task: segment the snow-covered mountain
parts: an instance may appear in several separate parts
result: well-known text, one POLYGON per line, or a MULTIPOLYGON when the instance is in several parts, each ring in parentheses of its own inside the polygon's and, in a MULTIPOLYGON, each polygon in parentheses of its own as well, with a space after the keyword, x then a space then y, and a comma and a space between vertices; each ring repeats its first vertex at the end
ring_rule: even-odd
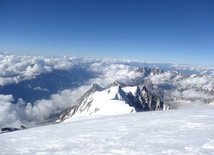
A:
MULTIPOLYGON (((95 83, 80 99, 78 104, 75 106, 69 108, 58 118, 56 122, 61 122, 65 120, 67 118, 72 117, 92 115, 108 115, 121 114, 138 112, 147 111, 162 110, 164 104, 159 97, 155 95, 150 93, 146 88, 145 86, 141 87, 141 88, 138 86, 134 86, 130 87, 126 86, 122 87, 121 85, 114 86, 117 84, 113 82, 113 84, 110 88, 106 89, 101 88, 98 84, 95 83)), ((121 83, 116 83, 119 84, 121 83)))

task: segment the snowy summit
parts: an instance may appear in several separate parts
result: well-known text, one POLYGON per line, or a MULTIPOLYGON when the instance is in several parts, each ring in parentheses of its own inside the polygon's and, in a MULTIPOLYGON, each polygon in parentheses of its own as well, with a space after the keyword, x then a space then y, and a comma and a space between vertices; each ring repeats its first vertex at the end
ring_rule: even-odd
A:
POLYGON ((80 99, 79 102, 76 106, 68 108, 66 112, 65 112, 58 118, 56 122, 61 122, 70 117, 76 117, 92 115, 109 115, 122 114, 140 112, 146 111, 163 110, 163 106, 164 104, 159 97, 155 95, 150 93, 144 86, 141 88, 138 86, 125 86, 123 87, 119 85, 114 86, 115 82, 114 85, 107 89, 105 89, 101 88, 98 84, 94 84, 91 89, 86 92, 80 99))

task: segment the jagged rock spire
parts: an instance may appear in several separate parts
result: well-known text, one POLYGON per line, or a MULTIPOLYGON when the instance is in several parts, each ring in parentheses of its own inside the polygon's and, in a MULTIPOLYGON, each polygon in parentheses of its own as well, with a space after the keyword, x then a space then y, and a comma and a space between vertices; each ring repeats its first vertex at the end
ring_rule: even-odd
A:
POLYGON ((145 76, 149 75, 151 73, 151 69, 147 67, 142 67, 138 68, 137 72, 139 72, 143 74, 145 76))

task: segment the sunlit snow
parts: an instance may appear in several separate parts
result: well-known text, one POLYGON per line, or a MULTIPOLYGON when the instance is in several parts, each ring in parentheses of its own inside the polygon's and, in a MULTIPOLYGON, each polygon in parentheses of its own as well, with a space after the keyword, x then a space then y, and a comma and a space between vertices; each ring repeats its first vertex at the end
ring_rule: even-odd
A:
MULTIPOLYGON (((134 107, 130 107, 125 101, 115 98, 121 98, 121 97, 118 93, 118 86, 115 86, 108 89, 102 91, 98 91, 96 92, 91 96, 89 96, 88 102, 90 102, 90 106, 88 104, 81 106, 81 109, 85 109, 87 108, 87 110, 80 110, 73 116, 75 117, 93 115, 107 115, 124 114, 128 113, 135 112, 135 111, 134 107), (88 106, 90 107, 86 107, 87 106, 88 106)), ((127 91, 129 90, 133 90, 133 88, 135 88, 135 92, 136 91, 136 87, 130 87, 127 88, 125 87, 127 91)), ((84 102, 86 102, 85 99, 84 102)))
POLYGON ((214 107, 210 105, 191 109, 187 109, 166 111, 146 112, 122 115, 106 116, 98 116, 88 117, 85 119, 74 118, 67 122, 17 131, 8 133, 0 134, 0 146, 1 154, 57 154, 55 155, 61 154, 84 155, 88 154, 93 155, 143 155, 176 154, 183 155, 189 154, 193 155, 210 154, 214 154, 214 107))

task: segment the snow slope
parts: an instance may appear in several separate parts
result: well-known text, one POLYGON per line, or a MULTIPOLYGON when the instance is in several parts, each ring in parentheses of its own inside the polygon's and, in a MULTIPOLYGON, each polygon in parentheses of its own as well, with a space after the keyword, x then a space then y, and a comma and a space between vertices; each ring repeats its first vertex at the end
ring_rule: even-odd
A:
POLYGON ((134 111, 134 107, 130 107, 123 99, 123 96, 120 95, 118 90, 119 88, 118 86, 114 86, 109 89, 106 89, 102 91, 97 91, 90 95, 87 99, 88 100, 83 102, 89 102, 91 106, 87 107, 88 105, 83 104, 80 108, 81 108, 81 110, 77 112, 75 116, 81 116, 85 115, 86 116, 94 114, 99 115, 106 115, 121 114, 130 113, 134 111), (87 109, 88 110, 83 110, 83 109, 87 109), (96 110, 97 108, 97 112, 96 110))
POLYGON ((142 155, 176 154, 183 155, 190 154, 188 155, 214 154, 214 107, 210 105, 210 106, 191 109, 164 111, 160 111, 137 113, 121 115, 107 116, 87 116, 87 119, 73 118, 66 122, 58 124, 45 126, 23 130, 8 133, 0 134, 0 154, 52 154, 61 155, 59 154, 86 155, 88 154, 93 155, 142 155))
POLYGON ((56 122, 62 122, 67 120, 65 119, 69 119, 72 117, 80 117, 90 115, 108 115, 123 114, 139 112, 146 111, 163 110, 163 106, 164 104, 160 99, 159 97, 155 95, 150 93, 143 85, 143 87, 135 86, 130 87, 112 86, 109 88, 105 89, 101 87, 97 84, 95 83, 80 99, 78 104, 76 106, 70 107, 63 113, 57 118, 56 122))

